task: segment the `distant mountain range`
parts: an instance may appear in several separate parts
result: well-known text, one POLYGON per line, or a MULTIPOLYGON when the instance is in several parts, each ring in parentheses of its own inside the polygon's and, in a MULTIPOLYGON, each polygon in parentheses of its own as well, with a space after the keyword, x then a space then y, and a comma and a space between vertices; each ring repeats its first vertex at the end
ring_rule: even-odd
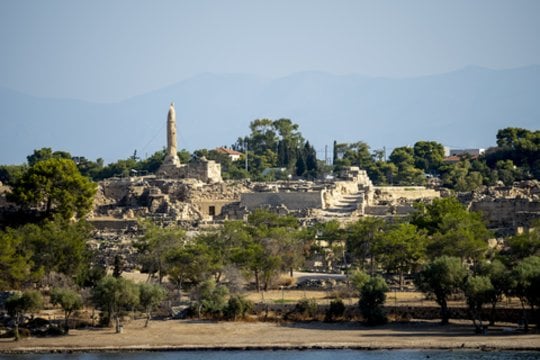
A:
POLYGON ((191 150, 233 144, 238 137, 249 133, 248 123, 257 118, 289 118, 300 125, 301 133, 318 149, 320 158, 324 157, 323 147, 327 144, 330 152, 333 140, 340 142, 366 141, 373 149, 385 147, 389 150, 396 146, 411 145, 420 140, 435 140, 453 148, 494 146, 497 129, 511 126, 535 129, 540 128, 540 65, 500 70, 471 67, 439 75, 396 79, 367 77, 356 75, 336 75, 320 72, 303 72, 276 79, 267 79, 249 75, 231 74, 203 74, 155 91, 116 103, 106 104, 67 99, 38 98, 0 87, 0 164, 22 163, 35 148, 50 147, 94 160, 100 156, 109 162, 132 155, 135 149, 142 158, 165 146, 165 125, 169 103, 174 100, 177 113, 179 146, 191 150))

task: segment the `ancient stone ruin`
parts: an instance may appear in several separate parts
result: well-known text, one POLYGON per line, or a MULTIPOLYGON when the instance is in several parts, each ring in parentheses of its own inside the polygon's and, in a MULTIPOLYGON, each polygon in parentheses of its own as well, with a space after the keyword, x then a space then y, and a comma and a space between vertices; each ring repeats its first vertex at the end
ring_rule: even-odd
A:
POLYGON ((166 156, 163 163, 157 172, 157 176, 164 178, 181 179, 185 178, 196 179, 210 183, 217 183, 222 182, 221 171, 221 165, 211 160, 204 159, 188 164, 181 164, 177 151, 176 113, 174 107, 174 103, 171 103, 167 118, 167 143, 166 156))

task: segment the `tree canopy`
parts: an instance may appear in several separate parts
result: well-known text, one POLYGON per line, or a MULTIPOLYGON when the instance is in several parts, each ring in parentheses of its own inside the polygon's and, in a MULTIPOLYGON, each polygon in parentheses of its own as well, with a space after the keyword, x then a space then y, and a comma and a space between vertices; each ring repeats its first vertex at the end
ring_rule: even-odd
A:
POLYGON ((34 208, 42 212, 46 218, 51 218, 57 214, 66 219, 73 217, 82 218, 91 210, 97 185, 81 175, 75 163, 70 159, 53 157, 34 162, 14 185, 8 199, 29 208, 34 208))

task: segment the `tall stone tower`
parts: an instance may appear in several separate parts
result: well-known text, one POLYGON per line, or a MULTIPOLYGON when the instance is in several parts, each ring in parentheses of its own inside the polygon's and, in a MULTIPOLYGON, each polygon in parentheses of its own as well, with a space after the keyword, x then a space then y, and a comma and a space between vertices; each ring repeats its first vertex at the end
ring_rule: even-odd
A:
POLYGON ((177 154, 177 145, 176 122, 176 115, 174 107, 174 103, 171 103, 168 114, 167 119, 167 149, 164 164, 171 165, 180 166, 180 160, 177 154))

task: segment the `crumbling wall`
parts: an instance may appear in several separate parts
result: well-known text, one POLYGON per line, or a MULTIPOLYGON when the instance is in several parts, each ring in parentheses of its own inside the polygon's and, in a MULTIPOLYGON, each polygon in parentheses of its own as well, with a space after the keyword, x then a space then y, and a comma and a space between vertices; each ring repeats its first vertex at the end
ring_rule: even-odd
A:
POLYGON ((402 202, 413 201, 421 199, 425 200, 429 200, 440 197, 440 191, 419 186, 384 186, 382 187, 374 187, 373 191, 370 195, 370 200, 377 202, 402 202))
POLYGON ((519 227, 529 227, 534 219, 540 219, 540 201, 526 198, 498 198, 494 199, 488 198, 472 201, 470 205, 470 210, 482 213, 490 228, 499 228, 516 229, 519 227))
POLYGON ((306 209, 321 209, 323 206, 323 200, 322 191, 314 191, 312 192, 270 192, 248 193, 241 194, 241 206, 245 206, 249 210, 266 207, 272 207, 285 206, 288 210, 295 211, 306 209))
POLYGON ((212 160, 200 159, 202 160, 188 164, 186 168, 186 172, 183 177, 188 178, 192 178, 200 180, 204 182, 211 183, 217 183, 222 182, 221 171, 221 164, 218 163, 212 160))
POLYGON ((222 182, 221 169, 221 164, 218 163, 212 160, 208 160, 203 158, 191 163, 178 165, 173 163, 163 163, 156 173, 160 178, 175 179, 194 179, 208 183, 217 183, 222 182))

